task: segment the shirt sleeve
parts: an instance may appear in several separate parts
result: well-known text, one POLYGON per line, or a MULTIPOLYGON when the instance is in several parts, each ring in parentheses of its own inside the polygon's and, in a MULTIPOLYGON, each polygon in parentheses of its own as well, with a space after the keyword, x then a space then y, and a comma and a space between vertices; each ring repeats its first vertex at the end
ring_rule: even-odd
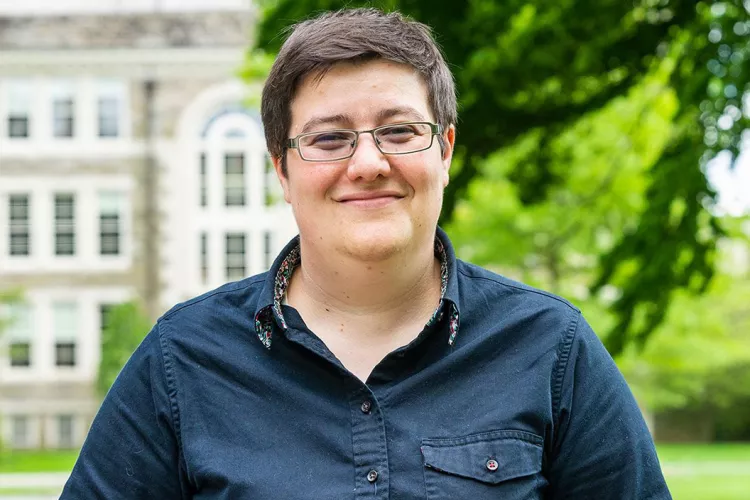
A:
POLYGON ((548 475, 552 499, 643 500, 671 499, 658 460, 652 438, 634 398, 622 375, 601 342, 584 319, 578 314, 561 346, 558 372, 553 381, 553 402, 558 401, 555 410, 556 422, 552 447, 548 459, 548 475))
POLYGON ((171 403, 173 395, 168 386, 163 353, 160 342, 158 322, 123 368, 104 400, 93 422, 78 459, 63 491, 61 499, 171 499, 187 498, 184 469, 179 446, 176 409, 171 403))

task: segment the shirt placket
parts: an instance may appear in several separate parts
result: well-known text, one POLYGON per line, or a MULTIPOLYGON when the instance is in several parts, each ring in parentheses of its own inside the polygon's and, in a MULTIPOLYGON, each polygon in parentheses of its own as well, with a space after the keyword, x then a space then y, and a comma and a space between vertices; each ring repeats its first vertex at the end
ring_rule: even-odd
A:
POLYGON ((355 468, 355 499, 387 499, 389 490, 389 465, 387 451, 385 420, 378 400, 369 388, 364 385, 352 393, 349 400, 352 424, 353 459, 355 468))

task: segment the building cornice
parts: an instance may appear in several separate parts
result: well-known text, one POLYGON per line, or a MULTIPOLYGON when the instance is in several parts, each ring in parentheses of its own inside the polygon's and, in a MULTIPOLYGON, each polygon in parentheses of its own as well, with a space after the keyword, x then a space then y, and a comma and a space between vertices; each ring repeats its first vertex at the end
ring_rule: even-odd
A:
POLYGON ((50 50, 6 50, 0 60, 0 76, 28 76, 36 74, 78 75, 88 72, 104 76, 124 76, 157 79, 168 77, 190 76, 195 78, 197 72, 205 71, 211 75, 224 74, 228 76, 238 71, 243 61, 246 47, 238 46, 219 48, 126 49, 50 50))

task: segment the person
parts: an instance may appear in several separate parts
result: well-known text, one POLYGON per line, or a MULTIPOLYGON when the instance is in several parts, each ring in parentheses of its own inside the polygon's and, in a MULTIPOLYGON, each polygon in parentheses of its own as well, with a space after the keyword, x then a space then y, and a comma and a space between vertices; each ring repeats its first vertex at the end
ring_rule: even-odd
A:
POLYGON ((283 249, 269 272, 231 283, 177 306, 162 316, 123 369, 101 406, 62 495, 62 499, 116 498, 347 499, 670 499, 649 431, 623 377, 577 308, 564 300, 457 259, 448 237, 437 224, 456 139, 456 99, 453 78, 427 27, 404 16, 369 8, 330 12, 297 24, 281 49, 264 86, 261 110, 269 152, 300 233, 283 249))

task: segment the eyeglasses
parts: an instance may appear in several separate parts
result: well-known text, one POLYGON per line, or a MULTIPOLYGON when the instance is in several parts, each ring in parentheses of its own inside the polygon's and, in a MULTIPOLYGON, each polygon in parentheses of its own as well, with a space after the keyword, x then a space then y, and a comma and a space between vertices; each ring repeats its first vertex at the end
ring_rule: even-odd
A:
POLYGON ((335 161, 350 158, 355 152, 360 134, 368 133, 372 135, 375 143, 380 152, 386 155, 397 155, 414 153, 431 148, 434 136, 440 134, 442 130, 441 125, 428 122, 408 122, 381 126, 373 129, 360 131, 343 129, 301 134, 293 138, 288 139, 287 148, 297 149, 301 158, 306 161, 335 161))

